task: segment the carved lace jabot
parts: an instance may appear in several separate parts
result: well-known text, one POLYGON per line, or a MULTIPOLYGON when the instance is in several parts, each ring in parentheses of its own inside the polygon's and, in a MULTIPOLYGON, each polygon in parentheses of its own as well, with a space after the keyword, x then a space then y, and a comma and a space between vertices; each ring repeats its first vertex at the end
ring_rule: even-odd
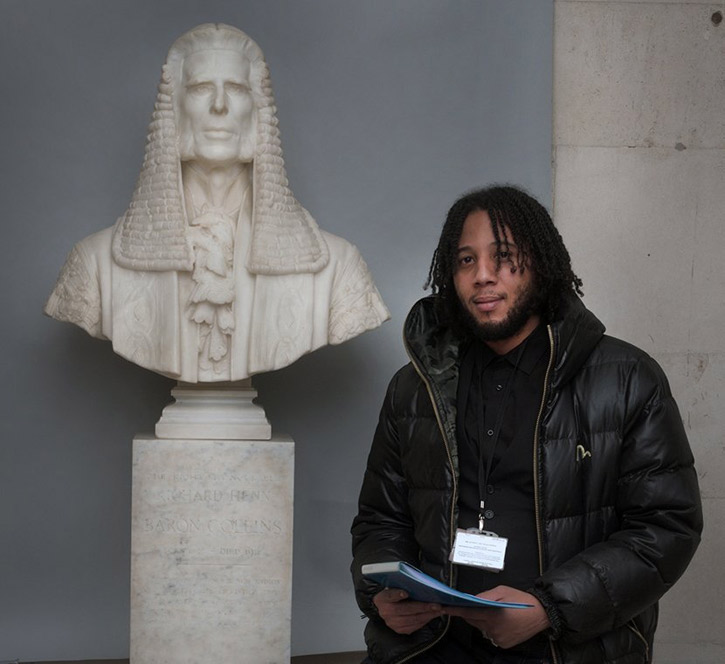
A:
MULTIPOLYGON (((194 258, 187 232, 189 221, 185 215, 182 191, 181 170, 173 105, 173 85, 168 66, 164 65, 147 139, 144 161, 128 210, 117 222, 112 241, 112 255, 115 262, 122 267, 134 270, 167 271, 192 271, 194 258)), ((252 237, 246 267, 253 274, 275 275, 318 272, 329 263, 329 249, 315 221, 293 196, 286 176, 273 94, 267 68, 265 63, 258 112, 256 153, 253 163, 253 192, 252 237)))
POLYGON ((194 256, 194 263, 191 275, 193 285, 186 307, 187 317, 198 325, 198 347, 199 369, 216 376, 229 375, 231 337, 235 327, 233 307, 235 292, 233 261, 236 229, 240 214, 244 210, 244 222, 249 223, 251 181, 250 168, 243 168, 239 174, 218 196, 218 200, 211 200, 204 175, 196 171, 191 164, 183 170, 184 178, 185 210, 190 221, 187 234, 194 256))

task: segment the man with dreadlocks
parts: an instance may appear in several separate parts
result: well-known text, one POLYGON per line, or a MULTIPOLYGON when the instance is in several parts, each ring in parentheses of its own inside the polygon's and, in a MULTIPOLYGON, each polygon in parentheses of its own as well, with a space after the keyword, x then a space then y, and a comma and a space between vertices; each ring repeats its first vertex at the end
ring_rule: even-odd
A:
POLYGON ((699 542, 702 515, 693 458, 675 402, 660 367, 643 351, 604 334, 604 326, 580 301, 582 282, 574 273, 564 243, 544 207, 520 189, 498 186, 471 192, 451 207, 428 276, 434 295, 415 304, 405 323, 404 339, 411 362, 395 375, 387 392, 369 458, 353 528, 353 570, 358 602, 367 617, 368 662, 539 664, 643 664, 651 661, 658 599, 683 573, 699 542), (401 590, 383 588, 360 574, 363 564, 403 560, 457 589, 492 600, 529 604, 530 608, 457 608, 413 601, 401 590))

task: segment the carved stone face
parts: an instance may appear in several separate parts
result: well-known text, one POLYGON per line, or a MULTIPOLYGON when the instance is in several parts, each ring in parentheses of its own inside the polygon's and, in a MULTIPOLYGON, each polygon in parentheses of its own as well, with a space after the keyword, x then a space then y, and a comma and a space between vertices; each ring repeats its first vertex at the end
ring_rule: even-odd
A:
POLYGON ((210 49, 191 53, 184 59, 180 88, 176 91, 180 152, 182 161, 195 162, 208 167, 223 167, 239 162, 249 162, 254 158, 256 127, 256 109, 250 87, 250 62, 241 54, 233 50, 210 49))

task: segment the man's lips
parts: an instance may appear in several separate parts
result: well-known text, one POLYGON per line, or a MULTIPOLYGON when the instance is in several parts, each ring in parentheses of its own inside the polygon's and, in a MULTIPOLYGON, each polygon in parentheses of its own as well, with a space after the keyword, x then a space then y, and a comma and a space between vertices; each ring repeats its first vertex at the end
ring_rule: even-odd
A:
POLYGON ((499 303, 503 301, 504 298, 501 296, 490 295, 492 296, 478 296, 473 298, 472 301, 476 308, 482 311, 491 311, 495 309, 499 303))

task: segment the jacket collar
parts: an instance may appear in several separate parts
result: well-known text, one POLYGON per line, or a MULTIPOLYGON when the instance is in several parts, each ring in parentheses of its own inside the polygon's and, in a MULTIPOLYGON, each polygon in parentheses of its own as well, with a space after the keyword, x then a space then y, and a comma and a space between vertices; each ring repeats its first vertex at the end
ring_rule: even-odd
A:
POLYGON ((454 471, 457 472, 457 458, 455 428, 457 408, 456 401, 460 356, 460 344, 450 329, 444 327, 439 324, 434 308, 434 301, 432 296, 421 300, 414 305, 409 314, 404 325, 404 342, 410 358, 426 384, 435 407, 440 417, 439 421, 451 452, 454 471))
POLYGON ((559 319, 554 321, 550 325, 553 337, 555 358, 551 380, 551 389, 556 391, 574 377, 605 333, 605 327, 597 317, 585 307, 580 298, 572 295, 563 304, 559 319))
MULTIPOLYGON (((451 330, 441 324, 435 312, 434 297, 430 296, 418 301, 412 308, 404 325, 404 341, 411 358, 442 391, 448 399, 455 401, 461 343, 451 330)), ((605 328, 596 316, 587 309, 578 297, 573 295, 565 301, 558 319, 550 323, 554 345, 555 358, 551 378, 552 389, 558 389, 575 375, 604 334, 605 328)))

